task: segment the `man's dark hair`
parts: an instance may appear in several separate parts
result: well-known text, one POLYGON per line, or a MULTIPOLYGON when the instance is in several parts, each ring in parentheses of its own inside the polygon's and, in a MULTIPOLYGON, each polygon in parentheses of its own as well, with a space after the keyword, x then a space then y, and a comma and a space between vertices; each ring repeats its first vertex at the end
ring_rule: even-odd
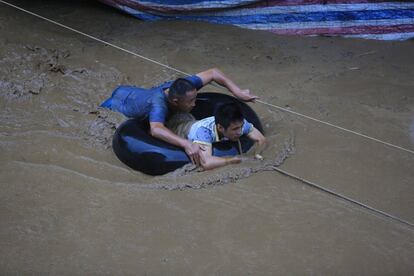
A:
POLYGON ((243 121, 244 119, 240 105, 236 103, 227 103, 220 105, 216 110, 214 115, 216 124, 220 124, 222 126, 226 129, 232 124, 230 123, 243 121))
POLYGON ((196 89, 192 82, 191 82, 186 79, 182 78, 178 78, 172 83, 169 89, 169 93, 168 95, 170 99, 172 98, 176 98, 185 96, 187 92, 192 90, 196 89))

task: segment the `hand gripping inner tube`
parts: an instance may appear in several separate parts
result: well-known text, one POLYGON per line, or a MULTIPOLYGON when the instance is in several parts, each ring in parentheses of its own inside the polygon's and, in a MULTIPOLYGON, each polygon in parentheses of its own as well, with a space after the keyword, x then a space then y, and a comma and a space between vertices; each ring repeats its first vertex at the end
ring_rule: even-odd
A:
MULTIPOLYGON (((152 137, 149 133, 149 126, 148 122, 136 119, 129 119, 120 125, 115 132, 112 143, 113 149, 117 157, 125 164, 133 169, 137 170, 150 175, 161 175, 177 169, 190 162, 191 162, 183 149, 152 137)), ((212 116, 216 106, 222 103, 233 102, 238 102, 241 106, 244 117, 263 133, 263 129, 259 119, 255 112, 246 104, 228 95, 216 93, 198 93, 195 107, 191 112, 197 120, 212 116)), ((239 147, 237 142, 227 141, 213 143, 213 156, 233 156, 239 154, 239 147)), ((246 137, 242 136, 240 139, 242 151, 245 152, 249 150, 254 143, 246 137)))

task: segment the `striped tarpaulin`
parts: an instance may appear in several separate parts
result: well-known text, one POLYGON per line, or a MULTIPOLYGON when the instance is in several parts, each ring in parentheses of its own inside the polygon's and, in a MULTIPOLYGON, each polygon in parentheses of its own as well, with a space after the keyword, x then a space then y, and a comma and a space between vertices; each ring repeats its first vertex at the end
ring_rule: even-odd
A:
POLYGON ((138 18, 149 21, 160 20, 190 20, 205 21, 218 24, 229 24, 249 29, 264 30, 283 35, 317 35, 355 37, 386 40, 402 40, 414 38, 414 1, 354 0, 282 0, 278 1, 226 0, 207 1, 199 0, 149 0, 145 1, 131 0, 100 0, 100 1, 124 11, 138 18))

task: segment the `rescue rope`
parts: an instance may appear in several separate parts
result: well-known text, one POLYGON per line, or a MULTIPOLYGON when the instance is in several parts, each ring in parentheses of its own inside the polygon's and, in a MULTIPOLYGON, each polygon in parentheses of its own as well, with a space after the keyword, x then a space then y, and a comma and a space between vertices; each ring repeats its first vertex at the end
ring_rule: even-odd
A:
POLYGON ((270 169, 278 172, 286 176, 301 182, 307 185, 327 193, 336 197, 354 204, 359 206, 370 211, 378 214, 390 219, 401 223, 411 227, 414 228, 414 224, 410 222, 395 216, 388 213, 375 208, 358 201, 346 196, 333 191, 315 183, 300 177, 281 169, 273 165, 270 169))

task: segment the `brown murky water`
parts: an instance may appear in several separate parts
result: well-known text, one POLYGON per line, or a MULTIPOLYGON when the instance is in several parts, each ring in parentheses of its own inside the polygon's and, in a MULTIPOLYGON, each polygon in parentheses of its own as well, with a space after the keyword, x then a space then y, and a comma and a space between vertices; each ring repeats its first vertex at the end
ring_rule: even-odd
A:
MULTIPOLYGON (((0 153, 0 274, 140 274, 253 275, 273 274, 305 275, 320 274, 409 275, 414 270, 414 232, 412 228, 363 209, 272 171, 264 171, 264 163, 248 160, 240 165, 202 173, 181 170, 166 176, 150 177, 129 169, 116 158, 110 147, 111 137, 115 129, 125 118, 118 114, 96 107, 118 84, 132 84, 149 87, 178 76, 176 72, 135 57, 4 5, 0 3, 0 153)), ((120 46, 184 71, 194 73, 218 66, 241 86, 252 89, 264 101, 316 117, 413 150, 414 90, 414 41, 387 42, 326 38, 289 38, 223 26, 183 22, 144 23, 94 2, 72 1, 12 1, 23 7, 120 46)), ((413 223, 414 219, 414 155, 394 148, 281 112, 259 103, 252 105, 262 119, 271 145, 266 152, 266 161, 342 194, 413 223)), ((203 91, 218 90, 210 86, 203 91)))

